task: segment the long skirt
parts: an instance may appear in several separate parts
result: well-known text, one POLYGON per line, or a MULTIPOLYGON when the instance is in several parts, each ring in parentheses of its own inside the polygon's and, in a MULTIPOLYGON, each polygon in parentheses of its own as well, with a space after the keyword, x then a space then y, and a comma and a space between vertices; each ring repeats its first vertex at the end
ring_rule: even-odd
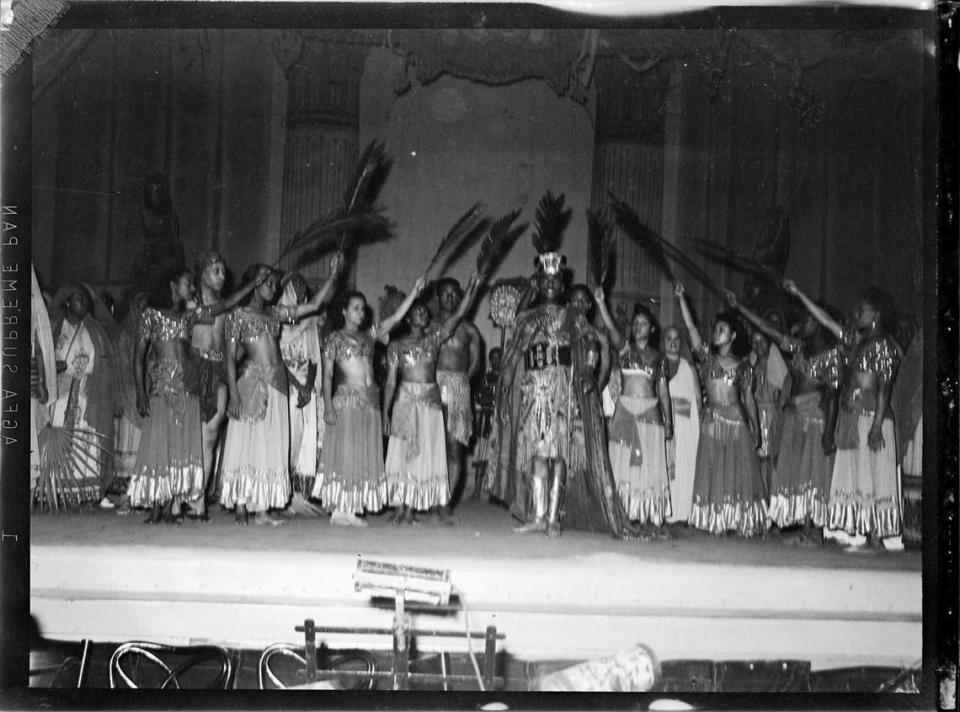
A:
POLYGON ((440 404, 439 390, 436 384, 401 383, 394 406, 385 467, 390 506, 405 506, 421 511, 448 504, 449 490, 443 411, 440 404))
POLYGON ((622 394, 618 401, 611 426, 609 442, 610 461, 618 492, 630 521, 660 526, 672 512, 667 466, 666 445, 663 424, 653 421, 655 417, 659 421, 658 399, 654 397, 640 397, 622 394))
POLYGON ((835 456, 828 510, 828 529, 842 531, 851 536, 873 535, 880 538, 892 537, 901 534, 901 513, 894 424, 890 418, 884 419, 881 430, 885 445, 876 453, 869 448, 868 435, 873 422, 873 415, 851 413, 841 408, 838 423, 838 448, 835 456), (845 447, 844 432, 857 441, 854 447, 845 447))
POLYGON ((273 369, 252 363, 238 382, 242 400, 245 393, 250 393, 249 404, 245 398, 240 419, 230 419, 227 428, 222 459, 222 484, 220 498, 221 505, 227 508, 242 504, 250 512, 264 512, 269 509, 285 507, 291 495, 291 484, 289 474, 289 448, 290 430, 286 378, 279 379, 273 369))
POLYGON ((689 522, 692 526, 719 535, 733 530, 744 537, 761 534, 765 527, 767 512, 764 489, 752 436, 736 404, 718 407, 707 408, 701 428, 693 492, 693 504, 689 522))
POLYGON ((137 427, 128 417, 124 416, 118 419, 115 433, 115 468, 116 476, 120 478, 129 478, 136 467, 138 450, 142 435, 141 428, 137 427))
POLYGON ((148 507, 169 502, 175 497, 188 501, 199 498, 203 493, 203 468, 200 406, 197 399, 187 393, 183 383, 183 367, 177 361, 162 361, 155 365, 149 417, 143 419, 135 466, 126 492, 133 507, 148 507))
POLYGON ((783 414, 779 457, 771 479, 771 493, 768 515, 771 521, 780 528, 801 525, 808 521, 820 529, 827 523, 827 505, 833 468, 833 455, 825 455, 821 444, 824 431, 824 419, 819 407, 819 394, 808 394, 813 397, 801 396, 789 405, 783 414))
POLYGON ((367 388, 340 385, 331 401, 336 414, 336 424, 326 426, 319 469, 311 496, 321 500, 325 510, 359 514, 365 511, 378 512, 386 505, 388 492, 384 470, 382 439, 383 434, 378 391, 375 385, 367 388))
POLYGON ((667 520, 674 522, 688 522, 691 513, 696 462, 700 433, 700 420, 678 412, 676 399, 674 405, 674 438, 667 442, 668 472, 673 475, 669 483, 672 514, 667 520))

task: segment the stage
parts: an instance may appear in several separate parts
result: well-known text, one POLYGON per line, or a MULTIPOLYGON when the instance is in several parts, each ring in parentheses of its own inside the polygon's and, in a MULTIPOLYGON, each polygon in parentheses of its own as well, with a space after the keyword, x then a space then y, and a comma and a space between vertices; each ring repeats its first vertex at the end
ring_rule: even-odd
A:
MULTIPOLYGON (((468 614, 416 615, 413 623, 421 629, 481 631, 492 624, 507 637, 497 647, 517 660, 582 660, 613 654, 644 642, 661 659, 764 660, 809 660, 814 670, 860 665, 909 666, 921 656, 921 557, 919 551, 850 555, 833 548, 799 548, 778 537, 750 540, 719 538, 680 528, 666 541, 619 541, 607 536, 568 531, 558 540, 512 533, 513 522, 503 508, 473 498, 459 509, 461 521, 453 526, 426 522, 416 527, 391 525, 386 514, 368 517, 368 529, 331 527, 327 519, 296 518, 279 528, 236 527, 232 515, 214 506, 210 523, 187 522, 181 526, 144 524, 145 512, 123 517, 110 511, 33 515, 31 534, 31 606, 43 635, 48 639, 105 642, 140 640, 178 644, 212 643, 255 651, 275 642, 303 643, 294 627, 311 617, 318 626, 390 627, 394 610, 372 606, 368 594, 355 592, 352 579, 358 557, 448 569, 468 614)), ((329 646, 388 650, 389 637, 319 635, 329 646)), ((462 640, 424 637, 416 642, 421 652, 466 651, 462 640)))

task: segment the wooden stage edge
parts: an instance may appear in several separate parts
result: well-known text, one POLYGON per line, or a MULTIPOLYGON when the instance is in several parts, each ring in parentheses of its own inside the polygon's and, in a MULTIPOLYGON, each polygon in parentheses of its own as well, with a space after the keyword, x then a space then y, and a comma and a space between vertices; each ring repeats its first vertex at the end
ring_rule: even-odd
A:
MULTIPOLYGON (((507 637, 497 648, 520 660, 583 660, 612 654, 644 642, 660 659, 809 660, 814 670, 863 665, 908 666, 920 660, 922 629, 920 552, 856 556, 828 550, 800 551, 779 541, 722 540, 685 532, 668 542, 622 542, 597 534, 568 532, 559 540, 513 535, 506 514, 474 501, 463 509, 460 525, 395 528, 374 516, 368 529, 342 530, 322 520, 293 520, 280 529, 235 528, 229 513, 215 512, 211 524, 147 527, 140 516, 117 517, 111 513, 35 516, 31 527, 31 608, 45 638, 107 642, 142 640, 174 644, 210 643, 256 650, 276 642, 303 643, 294 627, 311 617, 318 626, 390 628, 393 610, 372 606, 369 595, 354 591, 353 575, 358 557, 450 570, 454 588, 466 605, 466 614, 415 614, 414 625, 423 630, 481 630, 492 624, 507 637)), ((330 646, 389 650, 390 638, 338 634, 318 637, 330 646)), ((466 652, 463 640, 423 637, 416 642, 422 652, 466 652)))

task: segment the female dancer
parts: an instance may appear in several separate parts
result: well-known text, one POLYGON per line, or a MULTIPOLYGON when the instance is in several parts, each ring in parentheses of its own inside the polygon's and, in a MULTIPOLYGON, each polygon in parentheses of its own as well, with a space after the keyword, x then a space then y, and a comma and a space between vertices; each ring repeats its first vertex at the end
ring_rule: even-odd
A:
POLYGON ((312 496, 323 501, 324 508, 332 513, 331 524, 346 526, 367 526, 357 515, 367 511, 378 512, 387 502, 388 494, 384 468, 382 436, 383 432, 378 389, 375 383, 373 361, 375 340, 387 342, 390 332, 405 315, 425 285, 425 277, 421 277, 395 313, 367 331, 360 331, 366 315, 366 299, 360 292, 348 292, 342 313, 345 320, 344 327, 330 335, 326 342, 323 357, 323 381, 324 417, 327 425, 321 455, 321 461, 312 496), (335 374, 339 384, 334 393, 333 384, 335 374))
POLYGON ((696 462, 700 433, 700 420, 702 393, 696 371, 687 360, 680 355, 681 339, 679 330, 673 325, 663 330, 663 344, 669 378, 668 388, 670 393, 674 424, 674 437, 667 441, 667 458, 672 514, 667 521, 685 524, 690 519, 696 462))
MULTIPOLYGON (((454 314, 440 325, 439 329, 429 331, 431 315, 427 305, 420 300, 414 303, 407 317, 410 334, 391 343, 388 349, 388 372, 384 390, 383 405, 384 435, 389 437, 385 467, 389 501, 397 510, 390 520, 399 523, 418 523, 414 513, 445 506, 451 495, 448 479, 443 411, 436 374, 440 346, 449 338, 469 308, 478 282, 474 276, 454 314)), ((442 521, 453 524, 453 520, 441 516, 442 521)))
POLYGON ((240 526, 248 524, 248 511, 254 511, 256 525, 280 525, 284 520, 269 516, 268 509, 285 508, 290 496, 289 455, 290 437, 287 372, 281 357, 279 342, 281 323, 292 323, 318 309, 328 295, 343 263, 342 255, 338 254, 332 259, 330 275, 316 295, 308 302, 294 306, 268 306, 277 293, 278 281, 276 273, 265 265, 252 265, 244 275, 244 282, 249 284, 259 279, 247 305, 231 312, 226 321, 227 352, 228 412, 231 419, 225 439, 223 458, 223 476, 220 502, 223 507, 236 507, 236 521, 240 526), (246 357, 241 376, 237 377, 237 362, 242 350, 246 357))
POLYGON ((253 283, 225 301, 195 309, 185 309, 194 292, 191 273, 180 270, 169 281, 171 307, 167 309, 147 308, 142 313, 134 363, 137 392, 137 406, 142 426, 135 468, 126 491, 132 507, 151 507, 152 511, 146 523, 182 523, 182 514, 174 509, 180 502, 203 499, 204 491, 200 406, 196 396, 189 390, 186 369, 189 365, 188 348, 192 326, 200 321, 211 322, 215 316, 233 307, 254 288, 253 283), (156 355, 149 374, 150 394, 144 360, 151 345, 156 355))
MULTIPOLYGON (((321 362, 321 351, 318 327, 318 317, 309 315, 295 324, 284 324, 280 334, 280 351, 288 372, 289 387, 290 447, 290 461, 294 491, 306 498, 312 490, 317 470, 319 445, 322 441, 324 423, 323 419, 321 381, 317 377, 321 362)), ((308 302, 308 285, 300 273, 292 273, 285 276, 281 282, 280 306, 295 306, 308 302)))
MULTIPOLYGON (((750 336, 751 350, 749 357, 753 378, 752 388, 758 411, 758 424, 760 435, 760 444, 758 455, 765 488, 769 493, 772 469, 778 454, 780 442, 780 428, 781 394, 786 374, 786 367, 777 348, 762 330, 755 330, 750 336)), ((726 291, 727 302, 733 307, 736 297, 732 292, 726 291)))
POLYGON ((766 522, 766 503, 756 450, 760 445, 756 405, 752 392, 752 375, 748 363, 736 357, 731 350, 737 333, 737 320, 733 314, 723 313, 717 315, 710 345, 703 341, 692 317, 682 284, 678 280, 674 289, 688 333, 695 358, 699 361, 701 376, 707 394, 697 456, 692 508, 689 524, 720 536, 732 530, 745 537, 763 533, 766 522))
MULTIPOLYGON (((792 378, 790 391, 783 415, 779 456, 771 477, 769 519, 780 529, 803 526, 797 543, 805 544, 822 543, 822 528, 826 525, 827 503, 833 467, 834 439, 833 435, 836 422, 836 397, 841 365, 841 356, 829 332, 810 315, 800 325, 800 339, 789 336, 729 296, 730 305, 788 354, 793 354, 789 366, 792 378)), ((826 305, 819 305, 826 312, 826 305)))
POLYGON ((866 291, 854 311, 855 328, 845 328, 798 289, 794 282, 785 279, 784 288, 799 299, 810 313, 840 341, 846 364, 840 396, 835 456, 830 489, 826 537, 837 540, 851 552, 863 551, 869 544, 895 550, 902 549, 900 497, 893 415, 890 403, 891 388, 900 362, 899 350, 889 333, 894 322, 892 299, 884 290, 874 287, 866 291))
POLYGON ((651 312, 640 304, 635 309, 629 343, 621 334, 606 307, 604 290, 598 286, 595 292, 596 301, 613 347, 618 352, 618 362, 622 377, 622 387, 609 431, 609 448, 611 464, 621 499, 631 522, 660 527, 671 514, 670 490, 667 470, 666 441, 673 438, 673 415, 668 383, 668 369, 663 355, 653 346, 656 336, 656 323, 651 312))

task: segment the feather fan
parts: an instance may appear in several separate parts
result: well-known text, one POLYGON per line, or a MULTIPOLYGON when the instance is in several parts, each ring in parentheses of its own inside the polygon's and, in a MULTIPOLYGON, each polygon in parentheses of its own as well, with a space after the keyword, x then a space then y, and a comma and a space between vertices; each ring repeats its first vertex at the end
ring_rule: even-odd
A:
POLYGON ((295 251, 302 251, 309 248, 311 252, 301 255, 297 262, 298 266, 314 259, 336 245, 337 252, 348 250, 353 241, 371 241, 391 236, 392 226, 376 205, 376 201, 389 173, 392 163, 386 156, 383 144, 373 141, 366 147, 358 163, 341 205, 333 211, 316 219, 304 230, 295 235, 284 248, 276 264, 295 251))
POLYGON ((722 292, 704 271, 677 248, 645 225, 631 207, 608 192, 611 199, 611 206, 618 224, 633 239, 641 245, 650 260, 654 262, 671 283, 676 280, 671 261, 683 268, 715 294, 722 296, 722 292))
POLYGON ((722 245, 706 240, 696 240, 700 246, 698 251, 709 259, 720 263, 742 273, 755 276, 779 284, 779 279, 770 267, 738 253, 722 245))
POLYGON ((451 247, 467 237, 482 217, 485 207, 483 203, 477 202, 465 212, 448 231, 441 241, 435 253, 426 268, 425 273, 429 272, 437 263, 441 255, 451 247))
POLYGON ((588 247, 591 271, 596 285, 607 288, 606 281, 613 271, 614 249, 612 235, 612 226, 609 221, 606 211, 594 211, 589 209, 586 211, 588 226, 588 247))
POLYGON ((520 213, 521 209, 516 209, 498 218, 489 229, 481 244, 476 260, 476 270, 479 275, 484 276, 488 275, 492 272, 500 258, 507 252, 512 244, 527 228, 526 222, 518 226, 513 225, 520 213))
POLYGON ((532 237, 533 244, 538 253, 556 252, 559 248, 562 241, 563 233, 569 223, 572 216, 572 208, 564 209, 565 195, 555 196, 548 190, 538 205, 535 216, 535 225, 536 229, 532 237))

